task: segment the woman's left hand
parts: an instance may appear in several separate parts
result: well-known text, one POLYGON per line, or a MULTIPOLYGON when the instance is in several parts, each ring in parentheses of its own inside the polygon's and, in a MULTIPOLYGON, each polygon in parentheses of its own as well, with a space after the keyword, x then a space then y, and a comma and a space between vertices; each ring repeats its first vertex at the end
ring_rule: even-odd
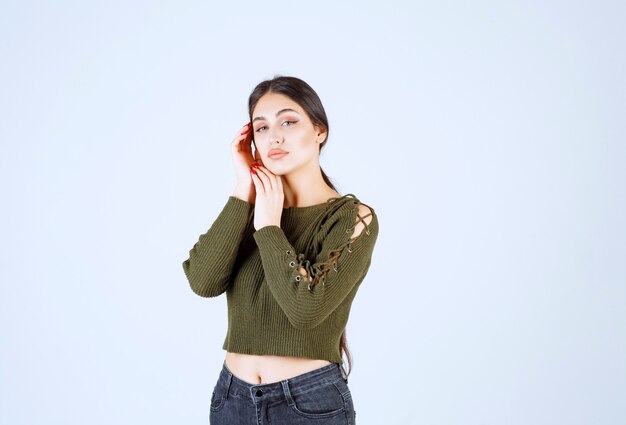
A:
POLYGON ((251 167, 251 171, 252 180, 255 186, 256 198, 255 202, 254 223, 255 231, 263 227, 270 225, 275 225, 280 227, 280 223, 284 202, 284 194, 282 184, 282 178, 275 175, 262 165, 251 167), (256 175, 253 171, 256 171, 256 175))

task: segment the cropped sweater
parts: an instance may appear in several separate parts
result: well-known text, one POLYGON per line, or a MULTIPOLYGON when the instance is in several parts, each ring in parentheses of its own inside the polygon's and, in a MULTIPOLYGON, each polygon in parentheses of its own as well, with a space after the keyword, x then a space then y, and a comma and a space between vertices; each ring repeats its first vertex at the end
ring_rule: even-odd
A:
POLYGON ((227 351, 247 354, 293 356, 326 360, 343 365, 339 347, 341 335, 347 323, 352 302, 370 266, 373 251, 378 234, 378 220, 374 209, 360 202, 352 193, 316 205, 283 208, 280 225, 267 225, 255 231, 253 224, 254 205, 234 196, 229 197, 224 207, 206 233, 200 235, 182 266, 191 288, 195 294, 204 297, 215 297, 226 292, 228 315, 228 327, 222 348, 227 351))

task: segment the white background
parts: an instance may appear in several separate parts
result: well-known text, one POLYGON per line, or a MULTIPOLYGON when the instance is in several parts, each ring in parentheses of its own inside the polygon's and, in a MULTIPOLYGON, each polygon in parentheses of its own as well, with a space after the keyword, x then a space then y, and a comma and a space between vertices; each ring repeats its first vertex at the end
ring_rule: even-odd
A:
POLYGON ((400 2, 153 2, 3 1, 0 7, 0 187, 2 192, 0 262, 0 424, 207 424, 209 398, 226 353, 221 348, 226 330, 226 297, 204 299, 191 292, 181 266, 199 235, 207 230, 236 186, 228 145, 247 119, 247 98, 256 84, 277 74, 298 76, 318 92, 330 120, 330 137, 320 162, 341 193, 353 193, 378 212, 380 233, 369 273, 354 301, 346 336, 355 361, 349 381, 359 424, 617 424, 626 422, 626 171, 625 3, 616 1, 400 2))

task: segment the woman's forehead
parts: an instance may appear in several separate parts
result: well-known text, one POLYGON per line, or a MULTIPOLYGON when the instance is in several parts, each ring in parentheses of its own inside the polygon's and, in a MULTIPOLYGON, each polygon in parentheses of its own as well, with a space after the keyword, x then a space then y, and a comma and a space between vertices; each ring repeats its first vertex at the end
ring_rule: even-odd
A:
POLYGON ((262 117, 266 119, 269 117, 275 117, 277 113, 294 111, 299 114, 303 115, 302 108, 297 103, 285 95, 274 93, 268 93, 260 98, 253 111, 253 118, 262 117))

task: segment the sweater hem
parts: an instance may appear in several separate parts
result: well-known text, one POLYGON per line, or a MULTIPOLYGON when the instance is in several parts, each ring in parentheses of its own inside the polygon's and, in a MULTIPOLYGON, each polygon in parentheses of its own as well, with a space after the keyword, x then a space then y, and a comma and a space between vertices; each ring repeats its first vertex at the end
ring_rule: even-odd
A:
POLYGON ((223 344, 222 349, 228 352, 252 355, 272 355, 277 356, 300 357, 315 360, 325 360, 342 365, 344 361, 338 357, 338 353, 331 355, 321 353, 315 354, 308 352, 293 350, 285 350, 278 348, 262 350, 244 346, 245 345, 227 344, 223 344))

